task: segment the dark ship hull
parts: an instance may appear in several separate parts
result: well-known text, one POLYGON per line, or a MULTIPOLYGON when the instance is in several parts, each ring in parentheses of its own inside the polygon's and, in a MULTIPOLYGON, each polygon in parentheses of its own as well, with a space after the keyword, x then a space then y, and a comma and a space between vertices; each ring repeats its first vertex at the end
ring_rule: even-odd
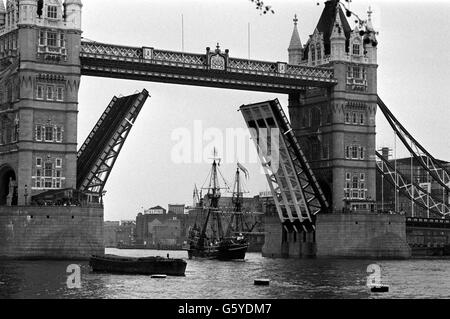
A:
POLYGON ((227 243, 214 246, 198 247, 188 248, 188 255, 189 259, 196 258, 214 259, 226 261, 229 260, 244 260, 246 253, 248 249, 248 243, 227 243))
POLYGON ((168 259, 160 257, 147 257, 141 258, 123 257, 112 255, 104 255, 102 256, 92 256, 89 263, 94 272, 102 272, 124 274, 154 275, 156 274, 172 276, 185 276, 185 270, 188 263, 182 259, 168 259))

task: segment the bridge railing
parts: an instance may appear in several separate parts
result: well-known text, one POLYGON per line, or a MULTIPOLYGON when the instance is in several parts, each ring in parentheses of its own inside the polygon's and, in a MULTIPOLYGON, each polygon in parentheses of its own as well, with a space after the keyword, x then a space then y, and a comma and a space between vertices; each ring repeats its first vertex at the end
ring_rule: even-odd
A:
POLYGON ((80 56, 83 58, 89 58, 113 60, 119 61, 140 63, 205 70, 215 70, 233 73, 277 77, 292 79, 311 80, 333 83, 337 83, 333 69, 321 67, 311 67, 291 65, 283 62, 271 62, 252 60, 233 58, 228 58, 228 52, 220 55, 227 58, 223 69, 215 68, 210 65, 212 55, 217 55, 207 50, 206 54, 196 54, 162 50, 145 47, 140 48, 136 47, 122 46, 93 42, 82 41, 80 56))

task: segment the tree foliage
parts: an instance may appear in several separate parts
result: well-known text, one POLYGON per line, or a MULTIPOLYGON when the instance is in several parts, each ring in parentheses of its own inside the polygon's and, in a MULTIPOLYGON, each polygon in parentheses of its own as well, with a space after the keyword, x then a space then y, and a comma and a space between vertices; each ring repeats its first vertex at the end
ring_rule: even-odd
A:
POLYGON ((264 1, 260 0, 249 0, 256 5, 256 9, 260 11, 263 14, 271 13, 273 14, 275 13, 271 6, 264 3, 264 1))

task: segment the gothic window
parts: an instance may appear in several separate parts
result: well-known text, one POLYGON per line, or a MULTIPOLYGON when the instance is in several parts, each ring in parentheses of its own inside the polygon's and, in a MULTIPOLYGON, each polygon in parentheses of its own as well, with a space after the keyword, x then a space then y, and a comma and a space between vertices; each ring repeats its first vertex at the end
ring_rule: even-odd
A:
POLYGON ((61 168, 62 166, 62 159, 61 158, 57 158, 56 161, 56 168, 61 168))
POLYGON ((13 141, 16 142, 18 141, 19 137, 19 131, 20 127, 19 126, 19 122, 18 117, 15 121, 13 135, 13 141))
POLYGON ((54 180, 54 188, 58 189, 61 188, 61 172, 60 170, 56 170, 56 175, 55 173, 56 177, 54 180))
POLYGON ((352 120, 353 124, 357 124, 357 113, 353 113, 352 116, 352 120))
POLYGON ((305 114, 303 116, 303 127, 307 127, 309 126, 308 123, 309 125, 308 121, 308 117, 305 111, 305 114))
POLYGON ((356 55, 360 55, 360 44, 356 43, 354 44, 353 45, 353 54, 356 55))
POLYGON ((56 47, 58 46, 58 42, 57 40, 58 34, 54 32, 47 32, 47 46, 56 47))
POLYGON ((351 155, 352 159, 358 159, 358 146, 352 146, 351 151, 351 155))
POLYGON ((46 42, 45 32, 41 30, 39 33, 39 45, 44 46, 45 46, 46 42))
POLYGON ((360 124, 363 125, 364 125, 365 119, 364 120, 364 115, 362 112, 360 115, 360 124))
POLYGON ((47 142, 51 142, 62 143, 63 139, 63 127, 61 126, 49 125, 36 125, 35 137, 36 141, 40 142, 44 141, 47 142))
POLYGON ((319 44, 316 46, 317 52, 317 59, 320 60, 322 59, 321 50, 321 48, 319 44))
POLYGON ((9 83, 7 85, 7 102, 12 102, 12 96, 13 98, 12 91, 12 85, 13 84, 9 83))
POLYGON ((352 181, 352 188, 354 189, 358 189, 359 183, 358 177, 357 176, 353 176, 352 181))
POLYGON ((48 6, 47 9, 47 17, 51 19, 57 19, 58 15, 57 17, 57 6, 48 6))
POLYGON ((44 188, 52 188, 53 186, 53 163, 49 162, 46 162, 44 168, 44 188))
POLYGON ((35 186, 37 188, 42 188, 41 177, 42 177, 42 173, 41 169, 37 169, 36 171, 35 186))
POLYGON ((62 141, 62 129, 59 125, 57 128, 56 126, 56 142, 61 143, 62 141))
POLYGON ((52 177, 53 175, 53 163, 47 162, 46 161, 44 168, 44 176, 47 177, 52 177))
POLYGON ((51 86, 47 86, 47 100, 53 100, 53 87, 51 86))
POLYGON ((64 33, 61 33, 60 36, 60 44, 59 46, 61 47, 65 47, 65 37, 64 33))
POLYGON ((53 142, 54 138, 53 137, 53 126, 45 126, 45 141, 48 142, 53 142))
POLYGON ((311 126, 316 127, 321 125, 321 110, 315 107, 311 109, 311 126))
POLYGON ((36 94, 36 98, 41 100, 44 99, 44 89, 43 85, 37 85, 36 94))
POLYGON ((362 182, 360 184, 360 189, 365 189, 365 184, 366 183, 362 182))
POLYGON ((64 88, 62 87, 57 87, 57 94, 56 94, 57 96, 56 97, 57 101, 63 101, 64 99, 64 88))
POLYGON ((357 79, 361 79, 361 68, 358 66, 354 66, 353 69, 353 78, 357 79))
POLYGON ((36 128, 36 141, 42 141, 43 137, 42 134, 43 136, 43 129, 41 125, 37 125, 36 128))
POLYGON ((346 112, 345 115, 345 123, 350 123, 350 112, 346 112))
POLYGON ((311 159, 315 160, 319 159, 320 153, 319 154, 320 150, 319 143, 317 141, 313 141, 312 143, 311 141, 311 159))
POLYGON ((346 146, 345 151, 345 158, 348 159, 350 158, 350 147, 348 146, 346 146))
POLYGON ((360 147, 360 159, 363 160, 364 158, 364 147, 360 147))
POLYGON ((322 159, 328 159, 329 157, 329 138, 323 136, 322 139, 323 139, 322 144, 322 159))
POLYGON ((314 47, 311 47, 311 60, 314 62, 316 58, 316 50, 315 52, 314 47))

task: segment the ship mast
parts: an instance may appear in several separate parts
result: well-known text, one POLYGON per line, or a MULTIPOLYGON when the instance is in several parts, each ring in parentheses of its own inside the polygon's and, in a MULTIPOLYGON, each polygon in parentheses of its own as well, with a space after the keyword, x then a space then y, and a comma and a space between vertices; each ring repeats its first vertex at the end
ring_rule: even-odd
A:
MULTIPOLYGON (((221 196, 221 189, 219 182, 219 175, 218 166, 220 166, 220 158, 217 157, 216 149, 214 149, 214 154, 209 183, 207 196, 209 202, 208 211, 203 227, 199 244, 203 245, 206 237, 206 233, 209 220, 210 218, 214 221, 211 224, 213 235, 213 239, 219 239, 223 238, 223 231, 222 224, 218 209, 219 209, 218 203, 221 196)), ((226 186, 226 181, 224 180, 226 186)))
POLYGON ((240 177, 241 170, 245 175, 248 179, 248 171, 242 165, 238 163, 236 171, 232 197, 232 202, 234 206, 229 226, 227 230, 227 236, 230 236, 233 229, 233 223, 235 224, 234 228, 234 232, 240 232, 244 231, 244 218, 242 210, 243 198, 244 192, 241 183, 241 175, 240 177))

